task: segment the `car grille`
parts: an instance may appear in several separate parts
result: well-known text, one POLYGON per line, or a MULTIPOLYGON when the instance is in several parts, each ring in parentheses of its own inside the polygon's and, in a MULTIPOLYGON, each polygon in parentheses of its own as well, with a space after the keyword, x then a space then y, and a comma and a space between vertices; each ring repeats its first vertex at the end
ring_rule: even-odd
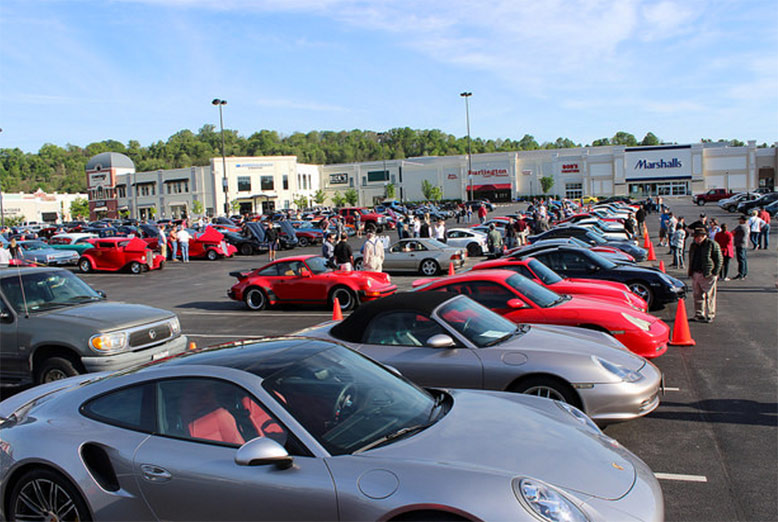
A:
POLYGON ((134 348, 160 342, 171 337, 171 331, 170 326, 166 323, 158 324, 151 327, 140 329, 130 334, 129 342, 131 348, 134 348))

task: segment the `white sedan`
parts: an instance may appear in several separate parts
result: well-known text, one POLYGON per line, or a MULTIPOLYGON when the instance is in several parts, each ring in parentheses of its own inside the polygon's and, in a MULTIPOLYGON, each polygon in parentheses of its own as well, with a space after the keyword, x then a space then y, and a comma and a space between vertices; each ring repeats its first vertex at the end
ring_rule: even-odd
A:
POLYGON ((453 247, 467 249, 468 256, 472 257, 484 255, 487 250, 487 237, 484 233, 470 229, 460 228, 456 228, 446 231, 447 245, 453 247))

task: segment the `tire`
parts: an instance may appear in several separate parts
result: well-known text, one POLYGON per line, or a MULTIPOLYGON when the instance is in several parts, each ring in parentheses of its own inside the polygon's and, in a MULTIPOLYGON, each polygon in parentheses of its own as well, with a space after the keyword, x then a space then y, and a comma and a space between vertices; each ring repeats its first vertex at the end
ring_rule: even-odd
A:
POLYGON ((27 472, 16 482, 9 497, 8 510, 5 515, 8 520, 15 520, 22 519, 27 520, 39 518, 41 520, 58 520, 69 521, 73 520, 88 521, 93 520, 86 503, 78 491, 66 478, 50 469, 38 468, 27 472))
POLYGON ((633 281, 626 284, 631 292, 635 294, 644 299, 647 303, 650 310, 653 303, 653 292, 645 282, 641 281, 633 281))
POLYGON ((433 259, 426 259, 421 262, 419 270, 422 275, 428 276, 432 276, 437 275, 440 271, 440 267, 438 263, 433 259))
POLYGON ((307 247, 309 244, 309 240, 305 237, 302 237, 298 238, 298 246, 302 248, 307 247))
POLYGON ((329 302, 332 306, 336 297, 342 310, 352 310, 358 305, 358 299, 354 292, 345 287, 337 287, 331 291, 329 302))
POLYGON ((166 264, 166 262, 165 260, 161 260, 159 265, 158 270, 163 270, 166 264))
POLYGON ((240 245, 240 254, 243 255, 252 255, 254 251, 254 250, 251 244, 248 243, 244 243, 240 245))
POLYGON ((133 274, 138 275, 138 274, 142 274, 143 270, 143 266, 138 262, 134 261, 130 263, 129 267, 129 271, 133 274))
POLYGON ((83 258, 79 261, 78 267, 81 273, 88 273, 92 271, 92 265, 89 259, 83 258))
POLYGON ((377 227, 375 223, 369 222, 365 225, 365 232, 375 232, 377 229, 377 227))
POLYGON ((364 269, 364 263, 362 258, 359 258, 355 260, 354 265, 354 270, 357 271, 363 271, 364 269))
POLYGON ((218 259, 218 253, 214 250, 208 250, 206 254, 206 258, 210 261, 214 261, 218 259))
POLYGON ((268 301, 267 296, 263 289, 256 287, 250 287, 244 294, 244 301, 248 309, 255 311, 259 311, 264 310, 267 306, 268 301))
POLYGON ((560 379, 548 376, 534 376, 524 380, 513 386, 508 390, 512 392, 538 396, 562 401, 580 408, 581 404, 579 398, 570 385, 560 379))
POLYGON ((483 250, 479 244, 475 243, 471 243, 467 245, 467 252, 469 257, 474 257, 483 255, 483 250))
POLYGON ((60 356, 52 356, 42 361, 36 370, 35 375, 35 380, 36 384, 41 384, 55 381, 78 375, 81 373, 78 369, 75 362, 71 358, 60 356))

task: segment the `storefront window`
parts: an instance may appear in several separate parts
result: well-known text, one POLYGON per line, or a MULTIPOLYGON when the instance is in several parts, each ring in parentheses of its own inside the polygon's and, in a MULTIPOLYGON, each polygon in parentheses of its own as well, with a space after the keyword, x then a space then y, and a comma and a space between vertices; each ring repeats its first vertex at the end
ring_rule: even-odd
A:
POLYGON ((283 175, 282 181, 282 185, 284 190, 288 190, 289 188, 288 175, 283 175))
POLYGON ((274 180, 273 176, 261 176, 261 190, 266 191, 270 191, 274 190, 274 180))
POLYGON ((251 192, 251 180, 250 176, 237 176, 238 192, 251 192))
POLYGON ((583 197, 582 187, 582 183, 565 183, 565 194, 566 198, 571 199, 577 199, 583 197))

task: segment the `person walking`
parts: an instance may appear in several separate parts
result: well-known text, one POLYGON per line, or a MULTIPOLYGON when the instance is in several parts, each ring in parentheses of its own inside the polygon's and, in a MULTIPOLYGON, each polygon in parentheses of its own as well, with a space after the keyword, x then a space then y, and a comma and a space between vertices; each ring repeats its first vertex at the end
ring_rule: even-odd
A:
POLYGON ((516 230, 514 220, 513 218, 509 218, 509 222, 506 227, 505 231, 506 241, 506 246, 508 250, 513 249, 516 245, 516 230))
POLYGON ((367 239, 363 247, 363 270, 378 272, 382 272, 382 268, 385 255, 383 241, 372 231, 367 233, 367 239))
POLYGON ((738 225, 733 232, 733 240, 738 266, 738 274, 732 279, 746 279, 748 274, 747 250, 748 244, 749 230, 745 216, 740 216, 738 225))
POLYGON ((487 235, 487 245, 489 249, 490 254, 494 257, 501 257, 503 250, 503 241, 501 233, 496 229, 493 223, 489 225, 489 232, 487 235))
POLYGON ((670 242, 671 253, 673 256, 673 262, 671 266, 673 268, 678 268, 682 269, 685 268, 684 257, 684 250, 686 235, 686 229, 683 225, 683 218, 679 218, 678 225, 672 235, 670 242))
POLYGON ((752 244, 754 250, 760 249, 759 241, 760 235, 762 228, 765 223, 758 215, 757 209, 753 209, 750 214, 751 214, 747 221, 749 229, 750 235, 750 240, 752 244))
POLYGON ((694 232, 694 238, 689 249, 688 275, 692 278, 692 287, 694 299, 695 315, 691 320, 708 323, 712 322, 716 314, 716 287, 718 275, 722 266, 722 253, 718 244, 709 238, 706 228, 696 228, 694 232))
POLYGON ((668 226, 670 219, 671 215, 666 211, 662 211, 660 218, 659 241, 659 247, 666 247, 669 243, 668 230, 668 226))
POLYGON ((465 205, 466 207, 465 211, 466 213, 466 223, 469 224, 472 222, 472 207, 469 205, 465 205))
POLYGON ((325 260, 328 267, 335 267, 334 258, 334 251, 335 247, 334 243, 335 235, 328 232, 322 244, 322 256, 325 260))
POLYGON ((414 216, 413 221, 413 236, 414 238, 418 238, 420 237, 421 229, 421 222, 419 217, 418 216, 414 216))
POLYGON ((482 203, 479 207, 478 211, 478 215, 480 223, 482 224, 486 221, 487 211, 486 206, 482 203))
POLYGON ((352 271, 354 266, 353 253, 351 248, 347 241, 348 235, 342 234, 339 241, 335 246, 334 251, 335 262, 338 266, 339 270, 344 271, 352 271))
POLYGON ((178 247, 177 230, 177 226, 172 226, 169 233, 169 238, 171 245, 171 260, 175 262, 177 261, 178 247))
POLYGON ((762 207, 758 213, 758 217, 763 221, 759 236, 759 242, 761 249, 767 249, 769 246, 769 237, 771 218, 770 214, 762 207))
POLYGON ((437 224, 433 229, 433 238, 441 242, 446 243, 446 230, 445 223, 442 219, 438 220, 437 224))
POLYGON ((11 238, 9 243, 8 250, 11 258, 17 260, 22 260, 24 251, 21 245, 18 244, 16 238, 11 238))
POLYGON ((722 253, 723 259, 721 271, 719 276, 720 280, 729 281, 728 273, 729 263, 731 259, 735 255, 734 242, 734 238, 732 233, 728 231, 727 223, 722 223, 719 232, 714 236, 714 240, 718 243, 722 253))
POLYGON ((189 263, 189 243, 191 236, 184 227, 177 232, 177 236, 181 251, 182 262, 189 263))
POLYGON ((645 205, 640 205, 638 209, 635 214, 637 225, 637 234, 642 235, 646 230, 645 226, 646 214, 645 205))
POLYGON ((425 213, 424 221, 420 224, 419 235, 420 238, 430 238, 431 236, 430 224, 429 219, 429 215, 425 213))
POLYGON ((160 250, 160 254, 162 255, 163 259, 167 259, 167 239, 163 225, 159 225, 158 230, 158 237, 159 235, 158 243, 160 250))
POLYGON ((268 246, 269 261, 276 261, 276 253, 279 240, 278 230, 275 227, 273 223, 268 223, 265 233, 268 246))

